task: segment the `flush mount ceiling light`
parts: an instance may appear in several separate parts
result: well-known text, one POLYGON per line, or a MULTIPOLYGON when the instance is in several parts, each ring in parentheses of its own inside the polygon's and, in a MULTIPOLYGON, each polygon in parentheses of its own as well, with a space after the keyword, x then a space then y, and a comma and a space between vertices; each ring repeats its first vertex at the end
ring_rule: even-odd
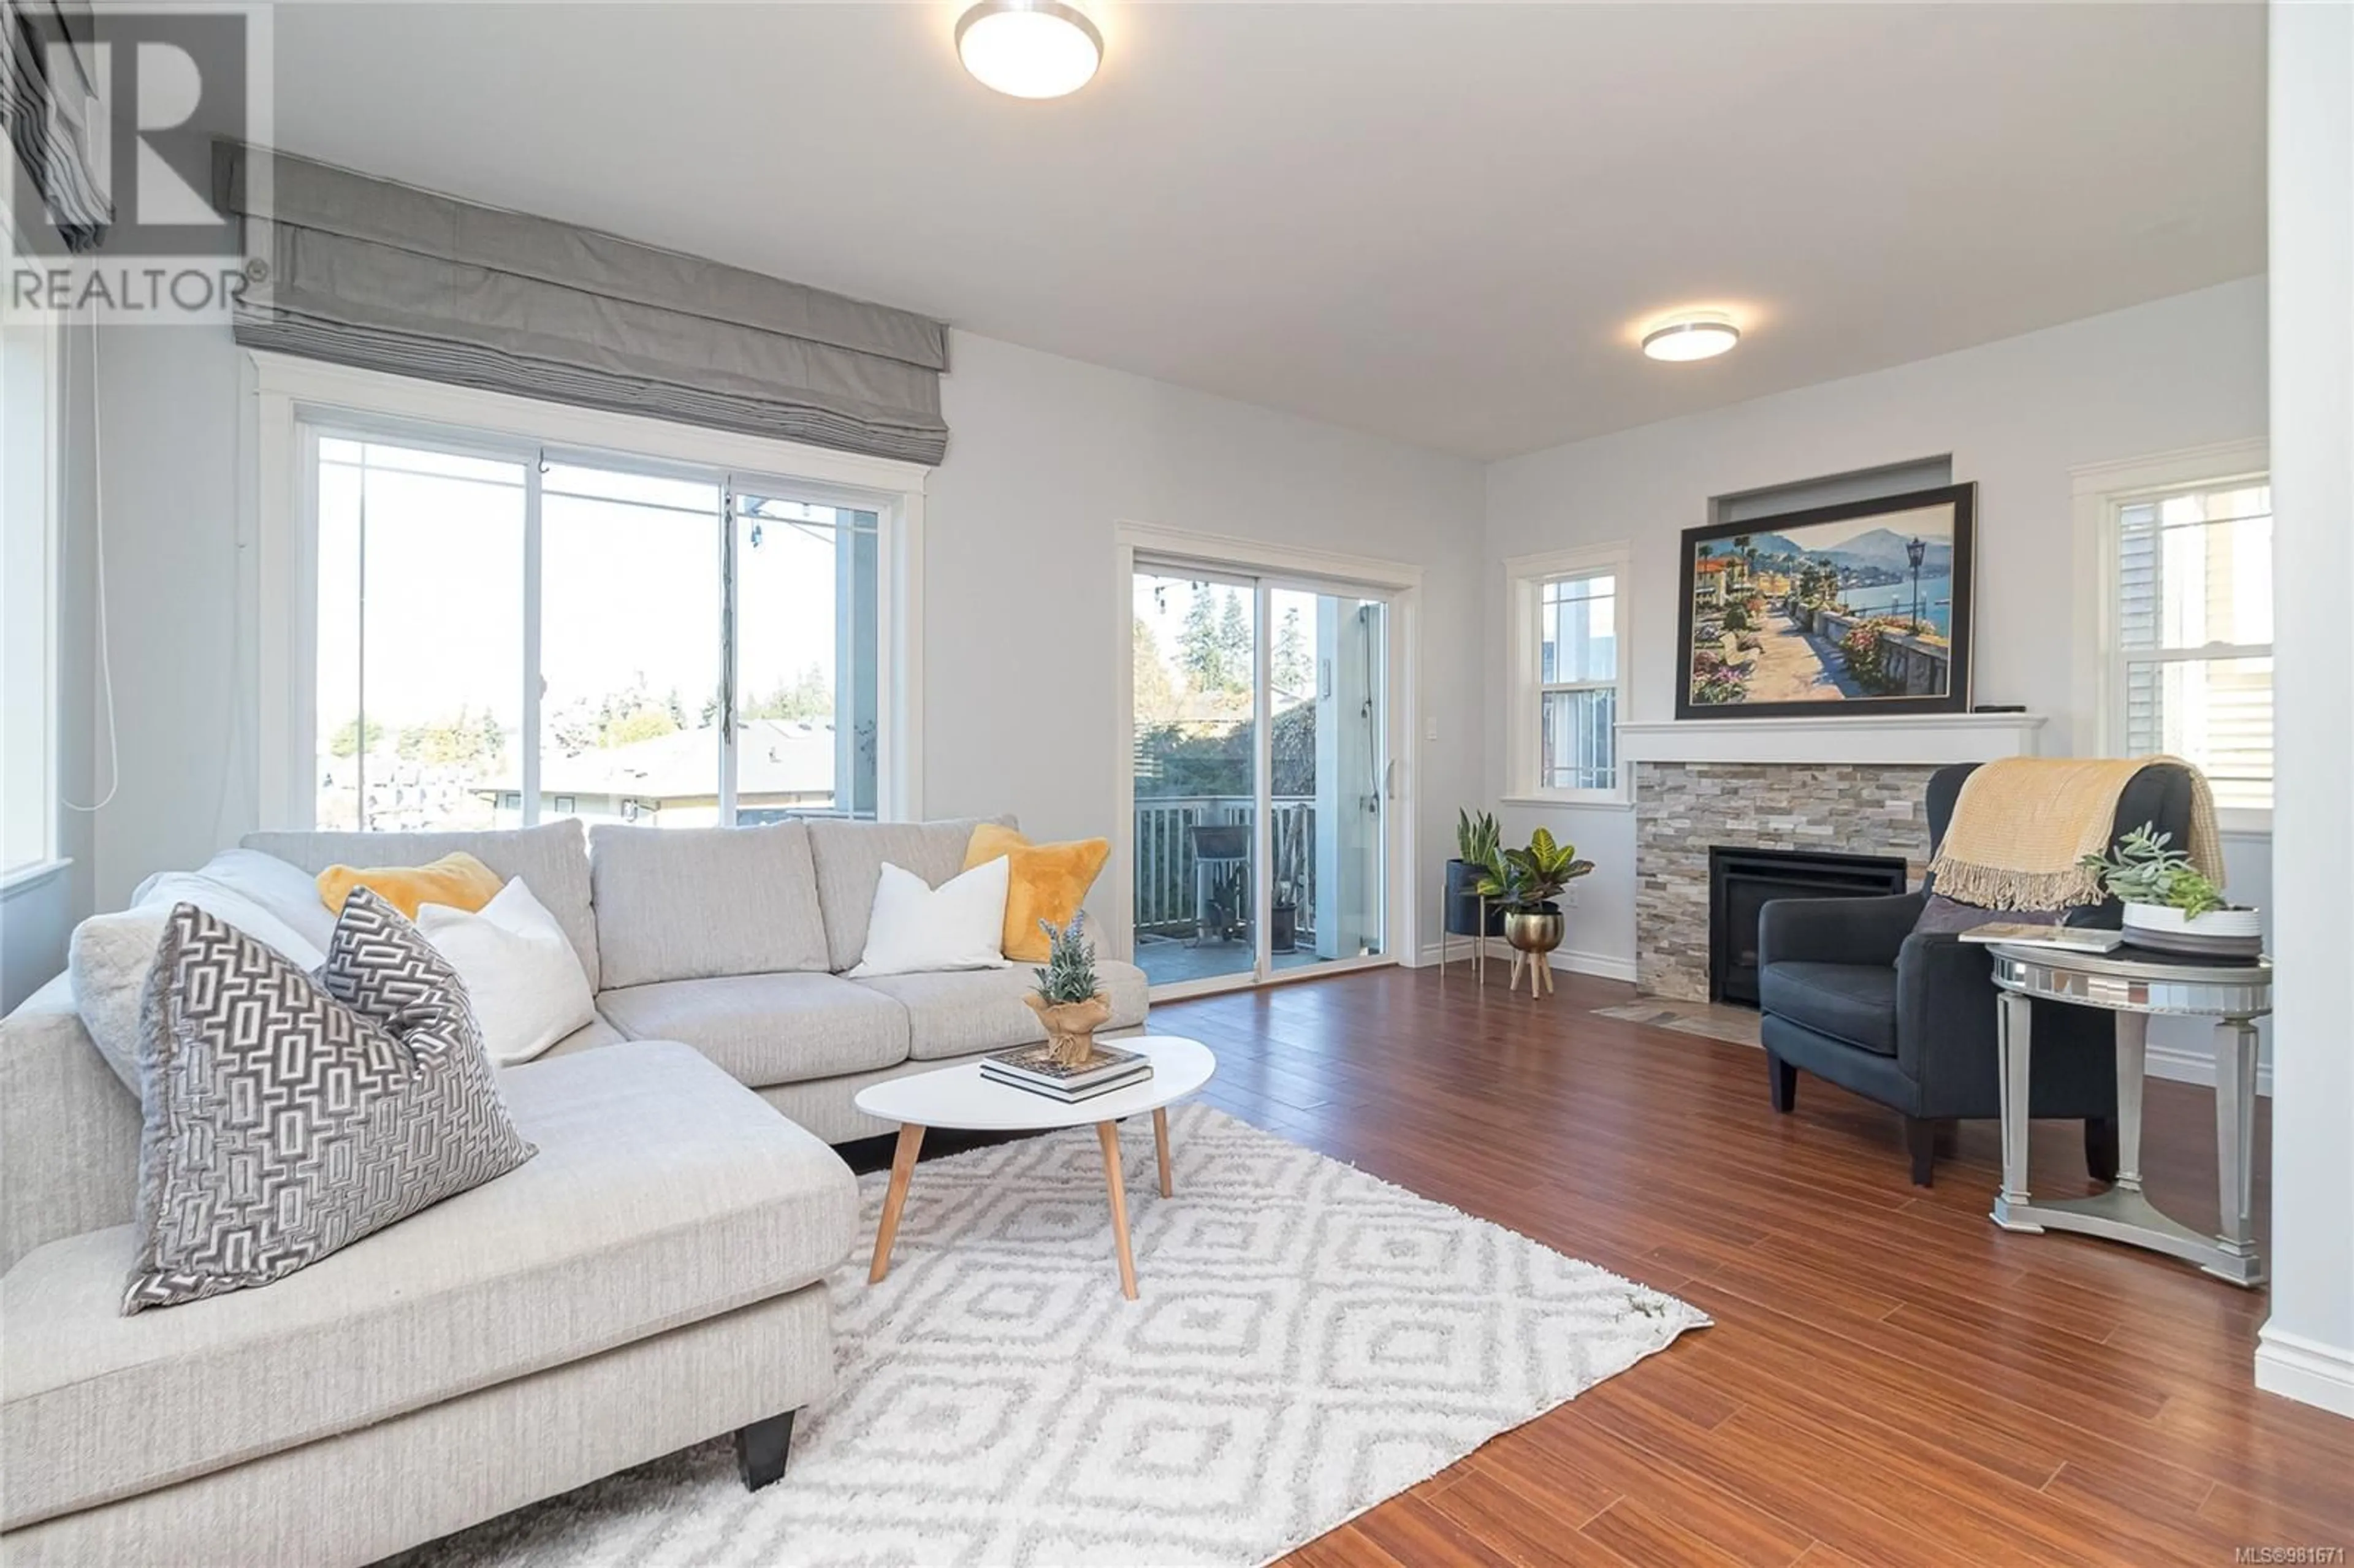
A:
POLYGON ((1640 340, 1644 355, 1661 361, 1680 362, 1711 358, 1730 351, 1740 340, 1740 331, 1730 320, 1717 314, 1694 314, 1674 317, 1649 330, 1640 340))
POLYGON ((965 12, 956 26, 956 44, 962 64, 980 82, 1000 92, 1023 99, 1051 99, 1075 92, 1091 79, 1102 60, 1101 34, 1083 12, 1062 0, 983 0, 965 12))

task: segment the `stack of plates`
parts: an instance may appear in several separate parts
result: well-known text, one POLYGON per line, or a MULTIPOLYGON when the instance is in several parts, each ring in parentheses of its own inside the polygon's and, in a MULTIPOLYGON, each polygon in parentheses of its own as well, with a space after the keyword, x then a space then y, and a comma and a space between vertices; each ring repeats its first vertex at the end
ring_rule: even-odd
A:
POLYGON ((2212 911, 2187 921, 2180 911, 2168 906, 2127 903, 2123 908, 2123 926, 2127 944, 2135 948, 2185 957, 2246 960, 2263 956, 2263 943, 2259 911, 2252 908, 2232 908, 2212 911))

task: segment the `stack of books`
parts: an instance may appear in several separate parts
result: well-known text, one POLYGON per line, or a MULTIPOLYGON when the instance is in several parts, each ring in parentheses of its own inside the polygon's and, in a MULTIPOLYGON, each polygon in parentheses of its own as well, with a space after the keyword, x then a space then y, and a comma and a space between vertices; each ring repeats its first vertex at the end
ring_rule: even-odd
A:
POLYGON ((1151 1075, 1151 1061, 1143 1054, 1097 1044, 1087 1063, 1078 1066, 1066 1066, 1054 1062, 1049 1044, 1041 1043, 992 1053, 983 1058, 981 1068, 983 1078, 1068 1103, 1075 1103, 1143 1082, 1151 1075))
POLYGON ((1959 933, 1961 942, 1980 945, 2000 944, 2097 954, 2110 952, 2122 944, 2125 933, 2114 928, 2064 927, 2047 924, 2011 922, 1982 925, 1959 933))

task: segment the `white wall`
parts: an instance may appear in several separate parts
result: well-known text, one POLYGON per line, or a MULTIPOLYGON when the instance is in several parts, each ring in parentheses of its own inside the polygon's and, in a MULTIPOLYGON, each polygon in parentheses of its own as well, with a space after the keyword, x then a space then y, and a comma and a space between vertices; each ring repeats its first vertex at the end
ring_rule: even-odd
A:
POLYGON ((2346 560, 2354 515, 2354 8, 2287 4, 2270 8, 2270 192, 2272 456, 2275 512, 2276 830, 2283 851, 2273 896, 2279 926, 2272 1202, 2272 1309, 2255 1361, 2259 1386, 2354 1416, 2354 965, 2349 893, 2354 880, 2354 620, 2346 614, 2346 560))
POLYGON ((95 823, 95 907, 121 908, 138 881, 157 869, 194 866, 253 826, 252 690, 239 673, 240 620, 252 621, 239 513, 239 356, 225 328, 140 325, 101 330, 99 380, 109 617, 119 729, 122 787, 95 823))
MULTIPOLYGON (((1492 465, 1487 472, 1485 666, 1489 691, 1504 686, 1504 558, 1621 539, 1632 542, 1633 686, 1621 711, 1631 720, 1671 720, 1676 673, 1676 549, 1681 530, 1707 523, 1709 497, 1951 452, 1956 481, 1978 483, 1975 700, 2021 704, 2050 715, 2045 749, 2058 755, 2092 735, 2093 671, 2079 666, 2073 626, 2085 563, 2072 558, 2072 470, 2090 464, 2264 436, 2266 427, 2265 291, 2258 277, 1903 366, 1545 450, 1492 465)), ((1634 948, 1632 811, 1624 809, 1508 805, 1503 818, 1516 833, 1543 822, 1576 842, 1601 868, 1582 885, 1566 946, 1597 971, 1631 973, 1634 948)), ((2259 905, 2268 902, 2268 845, 2259 837, 2227 845, 2234 895, 2259 905)), ((1507 794, 1501 715, 1489 725, 1487 774, 1490 795, 1507 794)))
MULTIPOLYGON (((924 801, 930 815, 1014 810, 1031 830, 1052 836, 1108 834, 1112 825, 1115 698, 1128 667, 1110 657, 1129 591, 1114 578, 1113 526, 1125 520, 1405 561, 1426 567, 1424 711, 1438 719, 1440 741, 1400 750, 1425 822, 1426 860, 1450 841, 1454 808, 1479 795, 1481 709, 1476 688, 1478 465, 960 333, 944 391, 951 449, 930 485, 926 535, 924 801)), ((239 354, 223 330, 131 328, 107 334, 104 352, 106 493, 124 788, 98 826, 97 906, 119 907, 140 878, 161 867, 193 865, 255 824, 251 681, 239 668, 239 624, 251 620, 249 561, 240 536, 239 354)))
POLYGON ((1113 528, 1122 521, 1409 563, 1424 567, 1421 712, 1438 739, 1398 736, 1394 747, 1416 806, 1425 893, 1415 908, 1423 942, 1437 940, 1429 878, 1451 849, 1455 810, 1480 797, 1483 706, 1479 687, 1479 465, 959 332, 942 392, 951 446, 928 491, 927 530, 925 807, 929 815, 1017 810, 1026 830, 1052 836, 1108 834, 1116 788, 1113 706, 1129 666, 1112 655, 1129 614, 1129 586, 1115 577, 1113 528))
POLYGON ((56 779, 61 800, 57 816, 57 854, 70 863, 56 875, 0 895, 0 1012, 10 1009, 64 967, 71 928, 93 908, 95 841, 93 817, 62 803, 93 804, 103 788, 101 717, 96 686, 95 537, 90 509, 92 376, 90 333, 78 327, 62 334, 60 377, 62 431, 57 597, 56 779))

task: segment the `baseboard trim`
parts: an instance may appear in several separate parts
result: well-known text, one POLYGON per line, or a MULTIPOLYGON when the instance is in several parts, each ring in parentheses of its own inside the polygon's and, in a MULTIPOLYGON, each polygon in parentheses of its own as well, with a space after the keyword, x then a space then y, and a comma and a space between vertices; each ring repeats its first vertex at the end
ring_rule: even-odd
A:
MULTIPOLYGON (((2213 1059, 2205 1054, 2154 1044, 2147 1049, 2146 1061, 2147 1075, 2159 1079, 2212 1087, 2214 1080, 2213 1059)), ((1553 965, 1559 969, 1633 984, 1638 979, 1633 959, 1564 948, 1553 953, 1553 965)), ((1501 938, 1486 938, 1490 957, 1510 962, 1512 950, 1501 938)), ((1434 967, 1440 961, 1437 944, 1426 944, 1416 956, 1416 967, 1434 967)), ((1461 963, 1470 957, 1473 946, 1469 938, 1455 938, 1448 945, 1455 962, 1461 963)), ((2273 1092, 2273 1075, 2269 1062, 2259 1066, 2258 1094, 2269 1097, 2273 1092)))
MULTIPOLYGON (((1634 984, 1637 975, 1633 959, 1564 948, 1553 952, 1552 962, 1553 969, 1634 984)), ((1509 964, 1513 950, 1501 938, 1488 938, 1485 941, 1490 959, 1500 959, 1509 964)), ((1447 944, 1454 962, 1463 962, 1473 954, 1470 938, 1454 938, 1447 944)), ((1439 961, 1439 945, 1426 944, 1417 955, 1417 967, 1435 967, 1439 961)))
MULTIPOLYGON (((2147 1047, 2145 1059, 2147 1075, 2156 1078, 2212 1087, 2214 1081, 2213 1057, 2206 1054, 2171 1046, 2152 1044, 2147 1047)), ((2273 1075, 2270 1063, 2260 1063, 2258 1073, 2258 1095, 2269 1097, 2273 1092, 2273 1075)))
POLYGON ((2258 1389, 2354 1419, 2354 1350, 2332 1345, 2267 1326, 2259 1330, 2259 1345, 2254 1355, 2254 1380, 2258 1389))

